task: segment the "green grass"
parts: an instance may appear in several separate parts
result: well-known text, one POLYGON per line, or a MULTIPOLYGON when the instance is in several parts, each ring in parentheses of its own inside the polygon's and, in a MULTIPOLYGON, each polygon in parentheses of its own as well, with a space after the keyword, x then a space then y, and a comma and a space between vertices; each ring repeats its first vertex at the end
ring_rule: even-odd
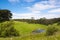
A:
MULTIPOLYGON (((20 35, 19 37, 6 38, 0 38, 0 40, 60 40, 60 32, 58 32, 55 34, 51 36, 45 36, 45 33, 32 34, 31 32, 34 30, 39 29, 45 29, 46 31, 47 27, 47 26, 40 24, 29 24, 25 22, 14 21, 14 25, 15 29, 19 31, 20 35)), ((53 24, 55 25, 51 25, 57 27, 59 29, 60 29, 60 25, 58 26, 57 24, 53 24)), ((49 26, 50 26, 50 25, 49 24, 49 26)))
POLYGON ((18 22, 15 21, 14 27, 21 33, 19 34, 26 34, 32 32, 33 30, 40 29, 45 29, 48 28, 44 25, 40 24, 29 24, 25 22, 20 22, 16 21, 18 22))

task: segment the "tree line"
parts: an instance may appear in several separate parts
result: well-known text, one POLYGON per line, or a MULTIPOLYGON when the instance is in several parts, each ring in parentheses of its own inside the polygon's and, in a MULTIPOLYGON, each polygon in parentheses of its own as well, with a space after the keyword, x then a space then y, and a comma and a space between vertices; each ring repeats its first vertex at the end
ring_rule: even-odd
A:
POLYGON ((57 18, 47 19, 44 17, 45 18, 41 18, 36 20, 34 18, 32 19, 14 19, 12 20, 19 21, 30 23, 39 24, 50 25, 48 24, 60 23, 60 18, 57 18))

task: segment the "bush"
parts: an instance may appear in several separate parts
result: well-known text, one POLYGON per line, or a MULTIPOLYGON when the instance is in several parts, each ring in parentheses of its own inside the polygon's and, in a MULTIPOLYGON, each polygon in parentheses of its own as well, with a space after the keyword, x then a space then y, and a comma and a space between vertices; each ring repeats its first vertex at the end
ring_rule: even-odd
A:
POLYGON ((58 29, 55 27, 51 26, 47 28, 46 34, 47 36, 55 34, 56 31, 57 33, 58 29))
POLYGON ((60 23, 59 21, 57 25, 60 25, 60 23))
POLYGON ((18 31, 14 28, 14 22, 12 21, 6 21, 8 22, 4 22, 0 24, 0 37, 8 37, 15 36, 19 36, 19 35, 18 31))

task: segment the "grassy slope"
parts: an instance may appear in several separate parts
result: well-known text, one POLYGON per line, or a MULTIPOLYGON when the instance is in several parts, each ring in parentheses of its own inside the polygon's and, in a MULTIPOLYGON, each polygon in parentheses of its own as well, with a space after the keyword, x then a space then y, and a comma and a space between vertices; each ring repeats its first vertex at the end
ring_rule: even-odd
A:
MULTIPOLYGON (((18 37, 6 38, 0 38, 0 40, 12 40, 10 39, 15 40, 60 40, 60 32, 56 33, 56 35, 50 36, 49 37, 45 36, 44 37, 44 33, 36 34, 24 36, 22 37, 23 36, 18 37)), ((39 28, 41 29, 45 29, 48 28, 44 25, 38 24, 30 24, 23 22, 17 22, 15 21, 14 27, 19 31, 21 35, 29 34, 31 31, 39 28)), ((59 26, 57 25, 52 25, 55 26, 60 29, 60 24, 59 26)))
MULTIPOLYGON (((60 31, 57 31, 59 32, 55 32, 57 33, 51 36, 45 36, 44 33, 37 34, 26 36, 21 38, 21 40, 60 40, 60 31)), ((60 29, 60 25, 53 24, 55 25, 51 25, 53 26, 59 29, 60 29)))
POLYGON ((20 22, 16 21, 18 22, 15 21, 15 25, 14 26, 20 33, 21 34, 26 34, 31 32, 36 29, 45 29, 48 28, 44 25, 38 24, 29 24, 25 22, 20 22))

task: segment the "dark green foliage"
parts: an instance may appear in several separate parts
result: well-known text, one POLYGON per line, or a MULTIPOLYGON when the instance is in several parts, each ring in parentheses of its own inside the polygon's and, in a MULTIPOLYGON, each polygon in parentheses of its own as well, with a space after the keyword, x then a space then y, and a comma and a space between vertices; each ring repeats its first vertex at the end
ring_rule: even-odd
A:
POLYGON ((9 21, 12 17, 12 13, 8 10, 4 9, 6 10, 0 10, 0 22, 9 21))
MULTIPOLYGON (((60 22, 60 18, 59 18, 47 19, 44 17, 45 18, 41 18, 36 20, 34 18, 30 19, 13 19, 16 21, 20 21, 29 23, 40 24, 48 25, 52 25, 52 24, 60 22)), ((60 25, 60 24, 59 23, 59 25, 60 25)))
POLYGON ((19 34, 17 30, 15 29, 13 25, 14 25, 13 21, 6 21, 8 22, 4 22, 0 24, 0 37, 10 37, 15 36, 19 36, 19 34))
POLYGON ((55 34, 56 31, 57 33, 58 29, 55 27, 51 26, 47 28, 46 35, 49 36, 55 34))
POLYGON ((60 23, 59 21, 57 25, 60 25, 60 23))

